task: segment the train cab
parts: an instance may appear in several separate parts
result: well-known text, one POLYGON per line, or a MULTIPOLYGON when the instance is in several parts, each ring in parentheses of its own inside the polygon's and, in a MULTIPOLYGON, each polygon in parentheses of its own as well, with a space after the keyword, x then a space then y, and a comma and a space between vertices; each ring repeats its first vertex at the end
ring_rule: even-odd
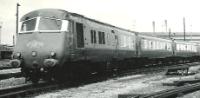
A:
POLYGON ((65 42, 66 33, 70 32, 69 31, 69 26, 70 22, 67 18, 67 13, 61 10, 37 10, 24 15, 21 19, 20 24, 21 24, 20 28, 20 32, 18 33, 16 45, 14 49, 13 60, 11 61, 11 65, 16 66, 21 66, 22 68, 26 68, 26 71, 24 71, 29 73, 36 69, 41 72, 48 71, 46 70, 60 63, 59 60, 60 59, 64 56, 63 52, 66 45, 65 42))

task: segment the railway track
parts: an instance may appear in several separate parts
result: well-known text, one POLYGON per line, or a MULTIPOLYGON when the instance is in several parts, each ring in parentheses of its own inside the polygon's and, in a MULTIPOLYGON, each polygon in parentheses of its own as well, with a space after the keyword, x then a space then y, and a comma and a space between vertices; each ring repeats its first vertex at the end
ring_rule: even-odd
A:
POLYGON ((49 90, 56 89, 62 87, 62 85, 60 85, 52 83, 41 83, 37 84, 27 84, 14 87, 10 88, 0 89, 0 98, 10 98, 23 97, 29 94, 31 94, 42 91, 42 90, 46 90, 44 91, 49 90))
POLYGON ((14 69, 15 68, 10 66, 6 66, 4 67, 0 67, 0 70, 10 69, 14 69))
POLYGON ((0 80, 11 78, 13 77, 16 78, 22 77, 22 72, 21 74, 20 68, 11 68, 13 69, 0 70, 0 80))
POLYGON ((133 98, 174 98, 179 97, 184 95, 195 91, 200 90, 200 83, 196 83, 194 84, 186 85, 179 87, 177 87, 173 89, 164 90, 159 92, 153 93, 152 94, 137 96, 133 98))
POLYGON ((148 74, 153 72, 154 73, 163 72, 161 71, 166 71, 171 68, 173 68, 179 66, 185 66, 186 65, 190 67, 193 66, 200 65, 200 62, 192 62, 194 63, 177 64, 166 66, 156 66, 158 65, 154 66, 142 67, 143 68, 132 69, 120 72, 119 71, 119 76, 127 75, 132 74, 140 74, 140 73, 144 74, 148 74))
MULTIPOLYGON (((109 78, 121 77, 124 76, 133 74, 142 73, 152 73, 161 72, 159 71, 166 69, 162 67, 158 67, 156 68, 146 68, 142 70, 140 70, 138 69, 133 72, 129 71, 125 73, 117 73, 117 76, 111 76, 107 77, 103 76, 102 77, 94 78, 95 76, 93 78, 89 78, 82 81, 70 81, 66 83, 60 83, 62 84, 54 83, 41 83, 33 85, 34 84, 27 84, 10 88, 0 89, 0 98, 6 98, 21 97, 25 97, 25 96, 33 94, 41 91, 46 92, 46 91, 59 89, 73 87, 87 84, 96 82, 103 81, 109 78)), ((177 90, 167 90, 160 92, 155 93, 157 94, 147 95, 140 98, 154 98, 155 95, 155 98, 162 98, 158 96, 160 96, 165 92, 172 93, 178 91, 180 91, 180 89, 186 89, 190 87, 186 87, 184 88, 180 88, 177 90), (151 97, 152 96, 154 97, 151 97)), ((198 84, 194 85, 195 88, 199 87, 200 89, 200 84, 198 84), (196 86, 198 87, 195 87, 196 86)), ((194 64, 190 63, 190 65, 195 65, 196 63, 194 64)), ((184 90, 183 93, 185 92, 184 90)))
MULTIPOLYGON (((194 92, 198 90, 200 90, 200 79, 196 79, 192 80, 186 80, 174 81, 174 84, 177 84, 173 86, 178 86, 180 87, 176 87, 173 89, 169 89, 153 93, 149 94, 136 94, 124 95, 126 96, 122 95, 122 97, 120 94, 119 98, 176 98, 192 92, 194 92)), ((184 65, 192 66, 199 65, 199 63, 197 62, 193 63, 189 63, 183 64, 174 65, 166 67, 164 67, 164 69, 167 68, 171 68, 179 66, 186 66, 184 65)))
POLYGON ((22 77, 22 73, 20 72, 16 72, 18 73, 10 73, 0 74, 0 80, 11 78, 13 77, 16 78, 22 77))
POLYGON ((31 95, 43 92, 44 93, 49 91, 56 90, 66 89, 72 87, 76 87, 78 86, 87 84, 96 82, 100 80, 101 79, 90 79, 90 81, 71 81, 64 83, 58 83, 54 82, 48 83, 44 82, 36 84, 26 84, 17 86, 10 88, 8 88, 0 89, 0 98, 14 98, 18 97, 19 98, 31 96, 31 95))

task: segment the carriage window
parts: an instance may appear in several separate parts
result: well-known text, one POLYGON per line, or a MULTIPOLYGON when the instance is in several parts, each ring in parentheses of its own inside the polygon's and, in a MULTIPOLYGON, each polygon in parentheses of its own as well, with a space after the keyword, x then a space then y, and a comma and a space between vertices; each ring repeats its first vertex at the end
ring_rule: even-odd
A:
POLYGON ((144 40, 144 46, 143 44, 144 49, 148 49, 148 44, 147 40, 144 40))
POLYGON ((42 30, 61 30, 62 21, 61 20, 46 18, 40 18, 39 28, 37 29, 42 30))
POLYGON ((105 44, 105 34, 106 33, 102 32, 102 38, 103 42, 102 40, 103 44, 105 44))
POLYGON ((165 43, 165 50, 167 50, 167 43, 165 43))
POLYGON ((170 52, 171 48, 171 44, 169 42, 167 45, 167 50, 169 50, 170 52))
POLYGON ((98 34, 99 38, 99 44, 105 44, 105 33, 104 32, 100 32, 99 30, 98 34))
POLYGON ((153 51, 153 41, 151 41, 151 48, 153 51))
POLYGON ((91 43, 96 43, 96 31, 95 30, 91 30, 91 43))
POLYGON ((38 18, 32 18, 34 19, 29 19, 23 22, 22 23, 21 28, 21 32, 28 31, 33 31, 35 29, 36 23, 36 19, 38 18))
POLYGON ((91 43, 94 43, 94 34, 93 30, 90 31, 91 35, 90 33, 91 37, 91 43))

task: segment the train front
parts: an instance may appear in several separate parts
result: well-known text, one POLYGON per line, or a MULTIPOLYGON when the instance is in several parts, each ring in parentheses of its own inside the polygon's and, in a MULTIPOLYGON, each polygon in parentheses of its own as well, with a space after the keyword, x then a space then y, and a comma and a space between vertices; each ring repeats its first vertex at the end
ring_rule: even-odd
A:
POLYGON ((52 72, 57 65, 58 67, 61 62, 60 62, 64 55, 63 50, 64 52, 64 46, 65 33, 68 32, 69 22, 66 18, 66 12, 65 12, 61 10, 54 10, 51 9, 47 10, 37 10, 29 13, 23 16, 20 22, 21 26, 20 31, 17 37, 17 42, 15 48, 14 47, 13 60, 11 61, 11 65, 15 66, 19 66, 22 68, 22 72, 26 75, 26 78, 34 82, 38 82, 40 78, 44 79, 48 79, 51 80, 53 76, 52 72))

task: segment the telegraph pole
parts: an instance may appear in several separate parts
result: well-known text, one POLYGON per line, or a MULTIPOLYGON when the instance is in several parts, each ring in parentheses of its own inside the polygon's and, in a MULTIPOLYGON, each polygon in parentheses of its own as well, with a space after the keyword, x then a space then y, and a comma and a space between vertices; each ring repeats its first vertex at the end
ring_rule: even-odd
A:
POLYGON ((185 26, 185 17, 183 17, 183 26, 184 38, 184 42, 185 40, 186 31, 185 26))
POLYGON ((4 23, 0 22, 0 45, 1 43, 1 34, 2 32, 1 33, 2 29, 2 24, 4 23))
POLYGON ((166 33, 168 31, 167 26, 167 20, 165 20, 165 21, 166 33))
POLYGON ((155 33, 155 21, 152 22, 153 29, 153 33, 155 33))
POLYGON ((18 22, 19 12, 19 8, 20 4, 18 3, 17 2, 16 9, 16 37, 18 34, 18 22))
POLYGON ((15 36, 13 34, 13 47, 15 44, 15 36))
POLYGON ((169 27, 169 38, 171 38, 171 29, 169 27))
MULTIPOLYGON (((17 37, 18 33, 18 24, 19 20, 18 22, 19 17, 18 19, 19 15, 19 8, 20 4, 18 2, 16 5, 16 35, 12 37, 17 37)), ((15 45, 15 41, 13 41, 13 47, 15 45)), ((12 39, 15 40, 15 38, 12 39)))

